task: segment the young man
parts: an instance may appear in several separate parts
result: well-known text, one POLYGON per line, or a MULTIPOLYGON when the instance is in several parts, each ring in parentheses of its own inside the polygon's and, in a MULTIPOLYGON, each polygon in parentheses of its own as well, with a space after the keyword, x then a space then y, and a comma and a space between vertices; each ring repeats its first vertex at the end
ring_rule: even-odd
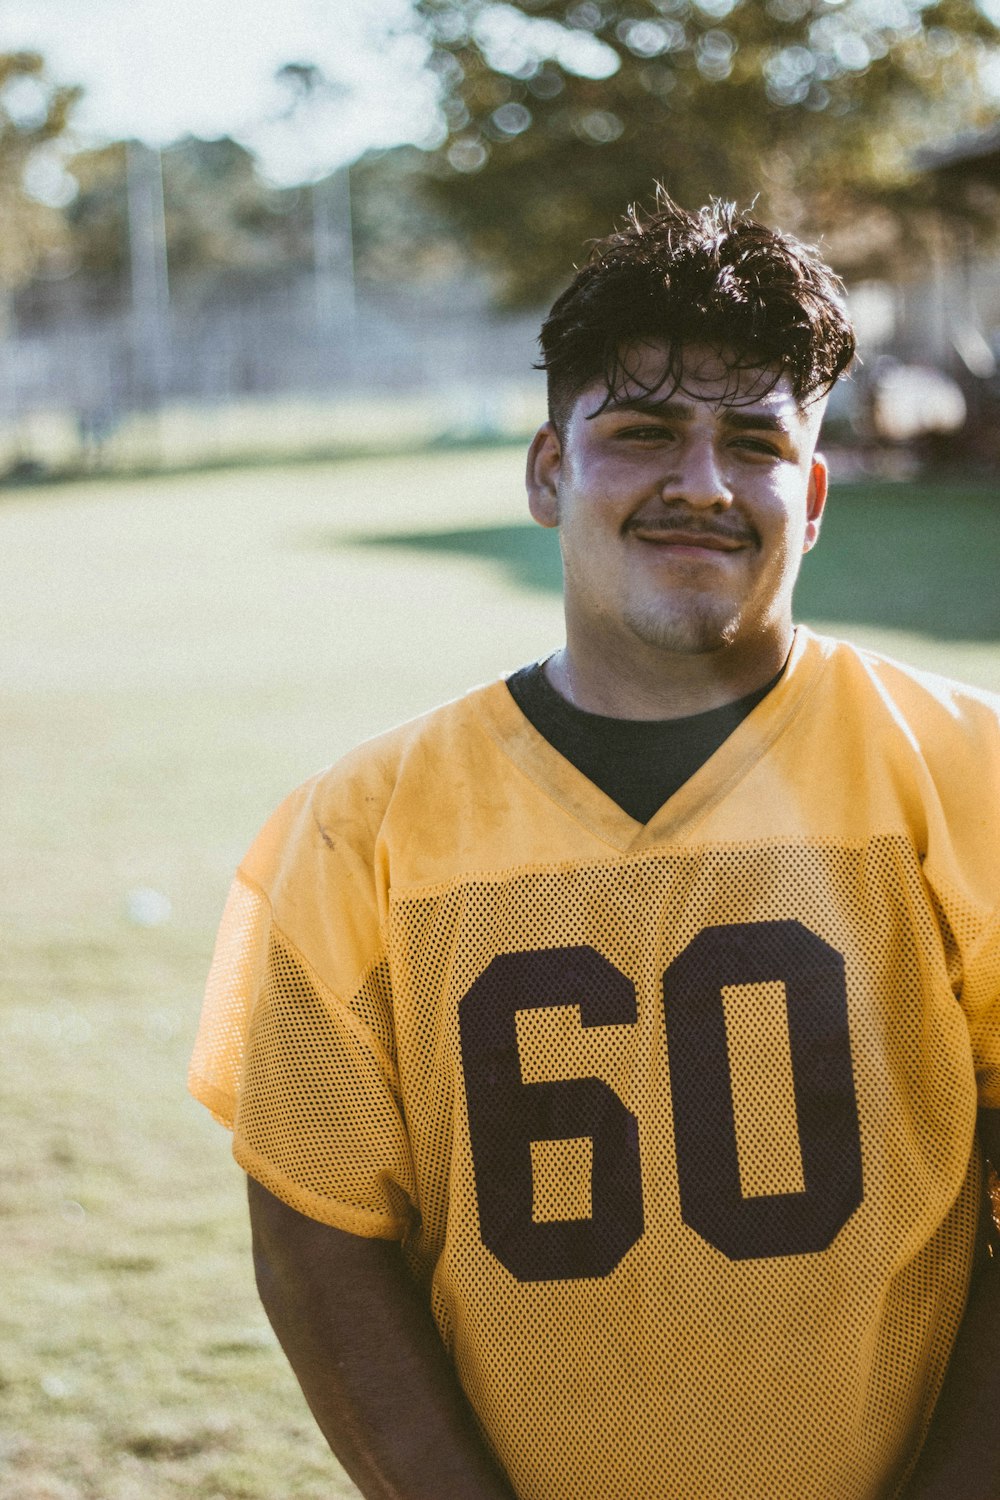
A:
POLYGON ((385 1500, 845 1500, 999 1494, 993 1278, 981 1271, 975 1313, 959 1331, 987 1219, 976 1117, 991 1149, 1000 1090, 1000 704, 793 626, 790 599, 802 553, 816 543, 826 498, 826 470, 814 451, 826 394, 854 353, 837 281, 812 252, 719 204, 692 216, 668 202, 603 243, 554 307, 541 334, 551 411, 528 456, 528 493, 536 521, 561 529, 567 644, 548 659, 367 744, 293 795, 271 819, 243 863, 224 920, 192 1070, 192 1090, 235 1132, 235 1156, 248 1173, 258 1287, 321 1429, 365 1496, 385 1500))

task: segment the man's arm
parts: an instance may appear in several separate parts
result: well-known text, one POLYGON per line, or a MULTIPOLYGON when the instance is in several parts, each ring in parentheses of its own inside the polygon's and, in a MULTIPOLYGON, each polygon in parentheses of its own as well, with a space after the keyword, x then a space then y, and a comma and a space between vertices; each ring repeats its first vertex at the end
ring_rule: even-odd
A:
MULTIPOLYGON (((913 1478, 905 1491, 905 1500, 993 1500, 1000 1495, 1000 1256, 985 1257, 974 1271, 967 1306, 925 1447, 913 1478)), ((987 1160, 1000 1172, 1000 1110, 980 1110, 979 1134, 987 1160)))
POLYGON ((398 1243, 348 1234, 304 1217, 248 1177, 248 1189, 256 1281, 265 1310, 319 1426, 334 1453, 367 1500, 512 1500, 513 1491, 483 1444, 427 1306, 406 1271, 398 1243))

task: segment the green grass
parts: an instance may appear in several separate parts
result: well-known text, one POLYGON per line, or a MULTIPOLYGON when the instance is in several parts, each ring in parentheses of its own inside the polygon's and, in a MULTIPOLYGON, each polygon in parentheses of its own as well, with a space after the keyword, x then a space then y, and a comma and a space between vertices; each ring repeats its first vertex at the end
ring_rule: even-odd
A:
MULTIPOLYGON (((183 1081, 211 941, 232 868, 263 816, 286 790, 360 738, 558 644, 561 623, 554 538, 524 523, 518 452, 499 450, 34 490, 0 499, 0 676, 5 725, 0 740, 0 926, 5 934, 0 1003, 6 1105, 0 1164, 0 1500, 308 1500, 353 1494, 320 1440, 258 1306, 251 1279, 242 1184, 223 1132, 184 1094, 183 1081), (148 928, 129 920, 129 894, 144 886, 170 898, 170 920, 148 928)), ((891 653, 1000 689, 995 502, 986 489, 851 489, 835 494, 824 538, 802 583, 803 614, 891 653)))

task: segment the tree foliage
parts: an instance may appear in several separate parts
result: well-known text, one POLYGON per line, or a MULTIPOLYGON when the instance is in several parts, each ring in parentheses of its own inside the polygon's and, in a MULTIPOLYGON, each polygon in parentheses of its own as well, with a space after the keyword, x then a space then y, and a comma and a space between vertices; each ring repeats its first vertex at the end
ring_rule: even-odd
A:
POLYGON ((631 200, 647 201, 657 180, 687 206, 713 195, 760 201, 761 213, 802 234, 876 217, 876 203, 905 210, 912 188, 914 147, 996 118, 982 83, 983 61, 1000 32, 974 0, 554 0, 416 0, 439 81, 448 137, 430 159, 432 189, 482 253, 500 269, 507 299, 527 302, 550 294, 587 238, 606 232, 631 200))
POLYGON ((0 288, 10 289, 26 282, 41 264, 64 249, 66 236, 58 198, 62 171, 52 147, 68 129, 71 113, 82 91, 53 81, 40 54, 28 51, 0 54, 0 218, 4 224, 0 240, 0 288))
MULTIPOLYGON (((228 136, 209 141, 190 136, 163 148, 158 162, 162 181, 164 247, 173 301, 192 305, 222 284, 261 292, 294 274, 311 274, 315 268, 317 203, 334 187, 339 207, 333 269, 381 290, 397 282, 432 281, 467 271, 467 263, 445 216, 420 192, 422 153, 412 145, 366 154, 349 169, 349 198, 342 179, 277 189, 263 177, 254 154, 228 136), (347 213, 353 218, 353 235, 348 233, 347 213)), ((66 207, 68 277, 58 305, 93 311, 128 305, 132 296, 129 172, 134 143, 118 141, 76 152, 65 162, 76 192, 66 207)), ((55 304, 43 295, 22 301, 25 316, 45 317, 55 304)))
MULTIPOLYGON (((160 158, 163 196, 165 245, 172 283, 179 286, 192 274, 201 279, 247 277, 270 271, 275 265, 309 261, 311 229, 302 202, 304 190, 276 190, 261 177, 255 157, 247 148, 226 136, 212 141, 189 136, 164 148, 160 158)), ((99 306, 124 300, 130 296, 129 143, 118 141, 76 153, 66 163, 78 190, 66 211, 75 268, 81 272, 99 306)))
POLYGON ((355 269, 359 283, 381 293, 388 287, 415 283, 430 284, 469 277, 471 268, 465 246, 456 239, 447 216, 422 189, 425 154, 414 146, 403 146, 366 153, 350 169, 355 269))

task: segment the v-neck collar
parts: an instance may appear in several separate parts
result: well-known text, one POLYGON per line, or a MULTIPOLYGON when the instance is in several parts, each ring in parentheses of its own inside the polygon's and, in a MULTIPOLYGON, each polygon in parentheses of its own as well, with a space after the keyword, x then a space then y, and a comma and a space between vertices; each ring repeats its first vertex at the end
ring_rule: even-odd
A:
POLYGON ((755 765, 796 714, 820 676, 834 645, 799 625, 782 678, 699 769, 663 804, 646 824, 637 822, 548 742, 521 712, 502 679, 477 695, 477 706, 486 730, 502 751, 553 801, 600 840, 622 852, 636 852, 661 842, 673 840, 707 814, 741 777, 755 765))

